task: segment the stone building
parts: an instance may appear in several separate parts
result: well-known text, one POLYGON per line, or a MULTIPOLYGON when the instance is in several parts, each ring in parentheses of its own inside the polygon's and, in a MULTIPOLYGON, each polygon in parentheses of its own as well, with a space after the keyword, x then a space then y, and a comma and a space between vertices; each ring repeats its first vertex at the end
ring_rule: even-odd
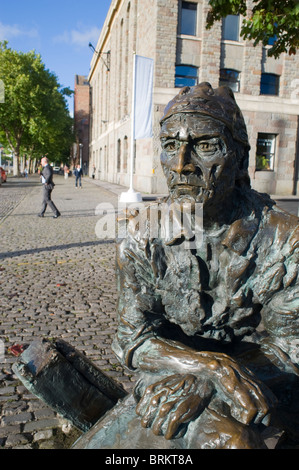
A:
POLYGON ((76 75, 75 78, 74 103, 74 126, 76 141, 74 145, 73 153, 74 165, 80 163, 85 174, 88 174, 89 168, 89 136, 90 92, 89 83, 86 76, 76 75))
POLYGON ((205 29, 206 16, 209 8, 207 0, 112 0, 106 19, 91 62, 91 67, 88 79, 91 87, 91 111, 90 158, 96 169, 96 178, 115 183, 129 186, 132 87, 133 53, 154 59, 153 116, 153 138, 136 140, 134 155, 134 189, 147 193, 165 193, 166 187, 159 161, 160 150, 159 137, 159 120, 167 103, 179 92, 180 87, 207 81, 214 87, 224 84, 229 85, 235 92, 236 99, 245 117, 251 146, 250 157, 250 174, 253 188, 263 192, 291 195, 299 192, 298 176, 299 158, 298 153, 299 57, 283 54, 276 60, 267 56, 267 47, 257 46, 240 38, 241 17, 231 15, 210 30, 205 29))

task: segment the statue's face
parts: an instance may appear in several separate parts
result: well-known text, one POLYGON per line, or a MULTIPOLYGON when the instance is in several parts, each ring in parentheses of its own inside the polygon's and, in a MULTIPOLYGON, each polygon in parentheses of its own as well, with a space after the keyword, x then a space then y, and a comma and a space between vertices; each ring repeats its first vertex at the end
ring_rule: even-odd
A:
POLYGON ((175 114, 162 123, 161 138, 162 151, 161 158, 161 163, 167 182, 171 199, 181 202, 192 201, 205 204, 209 201, 216 203, 235 187, 235 179, 237 168, 234 152, 230 151, 231 136, 224 124, 211 118, 196 114, 186 114, 175 114))

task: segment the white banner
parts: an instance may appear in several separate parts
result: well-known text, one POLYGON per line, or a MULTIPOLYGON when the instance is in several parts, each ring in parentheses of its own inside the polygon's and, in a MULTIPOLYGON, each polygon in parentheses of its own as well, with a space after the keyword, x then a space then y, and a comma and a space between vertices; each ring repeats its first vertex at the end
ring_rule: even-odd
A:
POLYGON ((134 140, 152 137, 153 133, 152 128, 152 106, 153 84, 153 77, 154 61, 151 59, 136 55, 135 58, 135 102, 134 125, 134 140))

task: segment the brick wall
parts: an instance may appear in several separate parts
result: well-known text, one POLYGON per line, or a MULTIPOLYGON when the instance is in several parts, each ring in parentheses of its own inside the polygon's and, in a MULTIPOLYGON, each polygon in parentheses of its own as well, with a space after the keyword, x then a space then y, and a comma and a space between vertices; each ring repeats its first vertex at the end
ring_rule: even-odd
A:
MULTIPOLYGON (((82 155, 82 161, 86 170, 89 162, 89 135, 90 113, 90 88, 87 81, 86 77, 82 76, 75 76, 74 111, 75 130, 77 141, 83 144, 82 155)), ((79 156, 79 150, 78 153, 79 156)))
POLYGON ((156 56, 155 79, 155 87, 174 87, 176 54, 177 34, 178 2, 171 0, 157 0, 157 20, 156 43, 156 56))

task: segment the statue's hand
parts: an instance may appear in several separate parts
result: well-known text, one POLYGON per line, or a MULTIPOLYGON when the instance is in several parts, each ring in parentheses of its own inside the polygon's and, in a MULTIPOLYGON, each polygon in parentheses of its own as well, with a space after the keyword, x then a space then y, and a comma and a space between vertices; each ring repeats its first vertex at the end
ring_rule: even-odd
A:
MULTIPOLYGON (((262 422, 267 425, 270 417, 270 412, 275 406, 277 402, 276 398, 272 392, 247 369, 238 364, 238 362, 224 354, 214 354, 207 362, 205 371, 213 382, 218 395, 222 396, 222 401, 229 405, 231 415, 238 421, 244 424, 248 425, 252 423, 258 424, 262 422)), ((210 353, 203 353, 207 354, 206 359, 209 357, 210 353)))
POLYGON ((213 395, 218 403, 225 403, 229 409, 230 415, 238 421, 246 425, 263 423, 268 424, 271 410, 275 407, 277 400, 270 390, 254 376, 251 372, 227 355, 207 352, 195 354, 193 358, 193 366, 197 362, 199 372, 190 374, 178 374, 169 376, 147 387, 136 409, 137 414, 142 418, 141 423, 143 427, 152 428, 155 435, 164 435, 166 439, 170 439, 179 433, 182 428, 192 420, 198 417, 203 410, 208 406, 213 395))
POLYGON ((154 435, 164 435, 167 440, 173 438, 183 425, 187 424, 191 420, 198 416, 200 412, 204 409, 212 394, 213 388, 206 382, 190 374, 184 375, 173 375, 153 384, 147 388, 136 409, 137 414, 142 417, 141 423, 143 427, 151 427, 154 435))

